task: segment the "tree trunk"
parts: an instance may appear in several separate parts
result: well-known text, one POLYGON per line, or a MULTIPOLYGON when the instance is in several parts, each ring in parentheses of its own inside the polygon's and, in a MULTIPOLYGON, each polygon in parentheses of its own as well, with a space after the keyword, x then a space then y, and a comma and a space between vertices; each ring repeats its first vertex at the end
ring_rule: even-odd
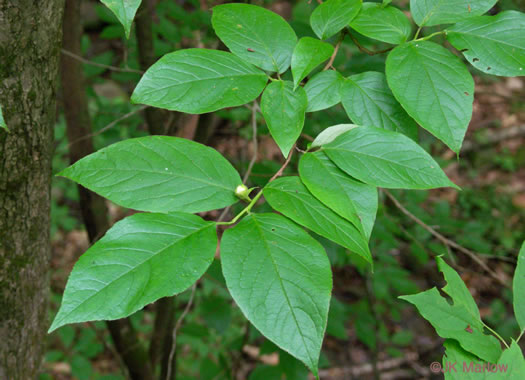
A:
POLYGON ((0 379, 35 379, 41 363, 46 331, 49 326, 46 310, 48 291, 50 208, 51 159, 53 151, 53 127, 55 120, 55 102, 60 52, 63 0, 0 0, 0 103, 10 132, 0 131, 0 361, 0 379))

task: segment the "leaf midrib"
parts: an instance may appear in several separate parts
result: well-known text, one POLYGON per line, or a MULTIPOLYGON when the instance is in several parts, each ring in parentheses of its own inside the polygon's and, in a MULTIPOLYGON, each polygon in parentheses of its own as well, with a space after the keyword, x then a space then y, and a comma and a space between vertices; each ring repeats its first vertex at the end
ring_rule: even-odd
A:
MULTIPOLYGON (((75 311, 81 306, 100 293, 109 286, 113 284, 121 278, 145 264, 158 255, 171 248, 175 245, 194 235, 195 234, 203 231, 207 228, 214 226, 214 223, 206 223, 208 224, 197 229, 189 234, 184 236, 153 253, 151 255, 131 269, 123 273, 119 276, 106 284, 100 289, 88 297, 82 302, 80 303, 67 313, 61 320, 62 321, 70 315, 75 311)), ((59 326, 63 326, 60 323, 59 326)))
POLYGON ((279 280, 280 285, 291 313, 293 317, 297 330, 302 340, 311 365, 313 368, 315 363, 310 354, 310 351, 307 347, 306 341, 298 322, 294 310, 290 301, 279 271, 276 263, 271 252, 268 242, 265 237, 264 231, 257 220, 256 216, 253 214, 252 218, 262 240, 264 244, 269 257, 279 280))
MULTIPOLYGON (((193 177, 185 175, 179 174, 173 175, 174 173, 159 171, 146 170, 140 169, 104 168, 83 168, 77 170, 82 171, 89 171, 93 172, 100 171, 108 171, 112 172, 119 171, 125 171, 145 173, 166 175, 171 176, 175 179, 181 177, 179 178, 184 178, 193 180, 212 186, 227 190, 233 193, 233 189, 232 189, 221 184, 207 181, 198 177, 193 177)), ((62 175, 64 176, 76 181, 76 180, 73 176, 69 177, 68 175, 62 175)))

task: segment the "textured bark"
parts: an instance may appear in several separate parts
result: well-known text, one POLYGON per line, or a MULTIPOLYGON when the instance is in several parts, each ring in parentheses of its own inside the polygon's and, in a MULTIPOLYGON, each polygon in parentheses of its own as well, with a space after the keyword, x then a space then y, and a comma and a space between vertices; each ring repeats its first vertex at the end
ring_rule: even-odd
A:
MULTIPOLYGON (((67 136, 70 143, 69 150, 70 161, 73 163, 94 152, 93 142, 91 136, 91 124, 85 87, 85 80, 80 62, 63 54, 61 65, 61 73, 64 108, 67 125, 67 136)), ((108 321, 107 325, 112 337, 115 346, 133 380, 148 380, 153 379, 153 374, 146 351, 136 332, 128 319, 113 321, 108 321)), ((78 187, 80 204, 84 223, 91 243, 96 242, 109 229, 108 210, 103 198, 79 185, 78 187)), ((64 33, 63 48, 77 55, 81 55, 80 43, 82 34, 82 24, 80 14, 80 0, 66 0, 63 27, 64 33)))
POLYGON ((0 369, 0 379, 34 380, 40 367, 45 340, 46 331, 49 326, 46 310, 48 293, 50 206, 51 161, 53 146, 53 127, 55 119, 55 103, 60 51, 61 27, 63 0, 0 0, 0 102, 10 132, 0 131, 0 369))

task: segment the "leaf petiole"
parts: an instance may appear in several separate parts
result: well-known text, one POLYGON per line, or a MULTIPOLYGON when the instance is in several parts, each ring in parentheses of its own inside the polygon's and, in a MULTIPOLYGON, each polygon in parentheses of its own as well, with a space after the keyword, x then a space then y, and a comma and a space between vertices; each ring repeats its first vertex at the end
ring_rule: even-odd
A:
POLYGON ((508 350, 509 346, 506 342, 498 333, 485 323, 486 322, 481 321, 484 327, 486 328, 500 340, 508 350))
POLYGON ((259 199, 262 195, 262 190, 261 190, 240 213, 235 216, 231 221, 227 222, 216 222, 216 225, 232 225, 236 223, 240 218, 246 214, 248 214, 259 199))
POLYGON ((525 329, 523 329, 520 334, 516 340, 516 343, 518 343, 522 337, 523 335, 524 337, 525 329))
POLYGON ((446 34, 446 32, 447 31, 443 30, 431 34, 427 36, 419 38, 417 38, 418 34, 416 34, 415 39, 412 41, 425 41, 430 39, 438 35, 446 34))

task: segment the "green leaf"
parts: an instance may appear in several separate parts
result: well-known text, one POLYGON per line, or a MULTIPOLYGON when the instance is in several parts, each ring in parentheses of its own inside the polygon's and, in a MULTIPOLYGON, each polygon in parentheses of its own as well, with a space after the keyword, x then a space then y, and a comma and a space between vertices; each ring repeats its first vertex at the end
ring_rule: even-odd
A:
POLYGON ((411 117, 415 119, 420 125, 445 143, 458 154, 472 115, 472 108, 474 89, 474 82, 468 70, 458 57, 440 45, 427 41, 415 41, 398 46, 389 54, 386 64, 386 74, 389 85, 394 95, 411 117))
POLYGON ((525 331, 525 241, 520 250, 518 257, 517 264, 514 276, 513 283, 513 303, 515 316, 521 331, 525 331))
POLYGON ((304 124, 307 101, 305 90, 301 87, 294 90, 293 82, 277 80, 269 84, 262 95, 261 104, 261 109, 271 134, 285 157, 288 157, 289 152, 300 135, 304 124))
POLYGON ((3 117, 1 105, 0 108, 0 128, 2 128, 6 130, 8 130, 7 126, 3 117))
POLYGON ((359 126, 352 124, 337 124, 339 125, 332 126, 325 129, 315 138, 311 145, 311 149, 312 148, 320 147, 329 143, 333 141, 340 135, 354 128, 359 126))
POLYGON ((213 8, 212 25, 217 35, 234 54, 246 61, 268 71, 284 72, 289 68, 293 50, 297 42, 296 34, 288 23, 280 16, 275 13, 258 6, 245 4, 223 4, 213 8))
POLYGON ((138 9, 141 4, 142 0, 101 0, 101 2, 107 6, 115 15, 123 26, 126 34, 126 38, 129 39, 131 27, 134 18, 138 9))
POLYGON ((525 76, 525 13, 513 11, 506 11, 494 16, 480 16, 459 23, 446 30, 447 38, 453 46, 462 52, 465 57, 474 67, 488 74, 504 76, 525 76))
POLYGON ((485 335, 483 331, 483 325, 479 319, 474 318, 464 306, 460 304, 451 304, 444 298, 440 294, 436 287, 429 290, 413 295, 398 297, 415 305, 422 316, 429 321, 431 325, 435 328, 438 335, 444 338, 456 339, 464 349, 487 361, 494 363, 497 361, 501 353, 501 348, 498 340, 492 336, 485 335))
POLYGON ((341 245, 358 254, 372 264, 372 257, 366 239, 358 228, 351 223, 334 212, 314 197, 301 182, 299 177, 282 177, 268 184, 263 191, 265 198, 274 209, 300 224, 316 233, 341 245))
POLYGON ((241 182, 239 175, 227 160, 213 149, 192 141, 175 137, 157 136, 150 136, 141 138, 129 139, 112 145, 82 159, 58 174, 66 177, 122 206, 142 211, 159 212, 182 211, 191 213, 202 212, 225 207, 236 202, 235 189, 241 182))
POLYGON ((342 134, 329 144, 325 145, 323 149, 330 159, 342 170, 353 177, 370 185, 387 188, 422 189, 427 189, 451 186, 457 188, 448 178, 431 156, 412 140, 402 134, 374 127, 358 127, 342 134))
POLYGON ((267 80, 266 74, 230 53, 216 50, 198 49, 187 49, 178 51, 166 55, 149 68, 140 81, 135 90, 131 99, 133 103, 139 103, 181 112, 196 114, 211 112, 227 107, 232 107, 245 104, 257 98, 265 87, 267 80))
POLYGON ((311 13, 310 22, 313 30, 318 37, 322 39, 326 39, 331 37, 347 26, 358 13, 362 5, 362 0, 328 0, 317 6, 315 10, 311 13))
POLYGON ((395 7, 377 3, 364 3, 362 8, 358 15, 354 18, 350 24, 351 27, 364 36, 381 41, 393 44, 400 44, 408 40, 412 32, 412 26, 410 21, 402 11, 395 7))
POLYGON ((488 380, 504 379, 513 380, 522 380, 525 376, 525 359, 519 345, 513 340, 509 348, 503 351, 503 352, 497 363, 497 371, 487 375, 488 380))
POLYGON ((294 80, 294 88, 296 88, 303 79, 314 69, 319 65, 330 58, 335 48, 330 44, 318 40, 310 37, 302 37, 299 41, 294 50, 291 62, 291 68, 294 80))
POLYGON ((412 139, 417 140, 418 134, 418 126, 410 117, 397 101, 389 88, 384 74, 377 72, 365 72, 365 73, 354 75, 347 78, 341 88, 341 98, 344 109, 353 122, 360 125, 369 125, 403 133, 412 139))
POLYGON ((355 180, 339 169, 321 150, 317 152, 304 154, 299 163, 299 171, 301 179, 311 193, 324 204, 341 216, 353 223, 359 229, 364 231, 366 237, 369 239, 372 231, 376 216, 378 205, 378 200, 377 189, 374 187, 355 180))
POLYGON ((477 305, 470 292, 457 272, 448 265, 440 256, 436 258, 438 268, 443 274, 447 285, 442 288, 443 291, 450 296, 456 305, 463 305, 470 315, 476 319, 481 320, 480 313, 477 305))
POLYGON ((332 276, 329 261, 321 245, 294 223, 277 214, 253 214, 243 219, 237 226, 225 231, 221 243, 221 258, 224 276, 231 295, 249 321, 265 336, 274 343, 304 363, 317 375, 317 365, 326 325, 332 286, 332 276))
POLYGON ((472 17, 481 15, 487 12, 496 4, 497 0, 410 0, 410 6, 411 14, 416 23, 420 26, 432 26, 440 24, 455 23, 472 17))
POLYGON ((443 363, 442 368, 446 370, 448 368, 450 369, 444 373, 445 380, 477 380, 484 379, 484 375, 478 372, 468 370, 471 363, 474 369, 476 366, 485 364, 481 360, 474 355, 464 350, 456 340, 448 339, 444 341, 445 352, 442 363, 443 363), (466 367, 463 366, 465 362, 466 367))
POLYGON ((516 342, 512 341, 510 348, 503 351, 502 355, 497 362, 488 363, 479 360, 477 357, 466 351, 454 340, 447 339, 444 343, 446 350, 443 360, 443 369, 448 365, 449 370, 445 372, 445 380, 476 380, 480 379, 491 380, 519 380, 524 378, 525 374, 525 360, 520 348, 516 342))
POLYGON ((160 298, 173 295, 184 291, 202 276, 214 258, 217 244, 217 239, 214 223, 205 221, 197 216, 183 213, 159 214, 139 213, 131 216, 115 224, 107 234, 82 255, 75 265, 67 283, 61 307, 51 327, 50 332, 66 324, 86 321, 119 319, 129 315, 160 298))
POLYGON ((316 74, 310 78, 304 87, 308 101, 307 112, 313 112, 323 110, 332 107, 341 101, 340 92, 340 87, 344 80, 343 76, 335 70, 326 70, 328 71, 323 71, 316 74))

